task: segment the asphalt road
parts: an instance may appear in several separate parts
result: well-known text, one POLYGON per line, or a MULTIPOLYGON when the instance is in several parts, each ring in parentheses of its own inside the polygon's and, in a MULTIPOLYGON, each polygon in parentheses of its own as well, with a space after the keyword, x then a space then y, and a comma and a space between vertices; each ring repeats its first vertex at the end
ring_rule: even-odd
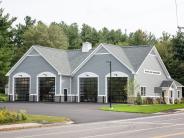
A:
POLYGON ((58 126, 46 128, 41 128, 27 129, 14 131, 0 132, 0 138, 52 138, 50 137, 57 138, 183 138, 184 136, 184 113, 179 113, 177 114, 173 114, 157 116, 147 117, 138 118, 122 120, 110 121, 91 123, 74 124, 62 126, 58 126))
POLYGON ((107 104, 87 103, 0 103, 0 107, 6 107, 13 110, 18 110, 23 109, 27 111, 32 114, 38 114, 56 116, 63 116, 68 117, 73 121, 76 123, 85 123, 103 121, 116 120, 134 118, 141 117, 147 115, 133 113, 113 112, 107 112, 99 110, 100 107, 104 106, 108 106, 107 104))

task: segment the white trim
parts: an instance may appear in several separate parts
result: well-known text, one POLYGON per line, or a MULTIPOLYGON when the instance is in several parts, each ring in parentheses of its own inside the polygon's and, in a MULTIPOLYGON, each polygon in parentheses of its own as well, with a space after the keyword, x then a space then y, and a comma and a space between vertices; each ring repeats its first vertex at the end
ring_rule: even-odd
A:
POLYGON ((20 65, 27 56, 27 55, 33 51, 33 46, 29 48, 29 49, 18 61, 8 72, 6 75, 7 76, 8 76, 20 65))
POLYGON ((71 76, 70 78, 70 94, 72 94, 72 83, 71 85, 72 81, 71 76))
MULTIPOLYGON (((112 76, 111 77, 126 77, 127 79, 127 83, 128 85, 129 77, 126 73, 118 71, 114 71, 112 72, 111 73, 112 76), (117 75, 116 76, 116 74, 117 74, 117 75)), ((110 77, 110 73, 109 73, 105 75, 105 95, 103 96, 106 96, 106 103, 108 103, 108 88, 107 84, 108 86, 107 79, 109 77, 110 77)), ((128 90, 128 89, 127 88, 127 90, 128 90)))
POLYGON ((56 67, 49 62, 44 56, 45 55, 42 55, 39 51, 38 49, 37 51, 36 47, 35 49, 33 45, 20 59, 8 72, 6 75, 7 76, 9 76, 20 64, 24 61, 26 57, 30 57, 29 56, 28 54, 32 52, 32 50, 36 50, 34 51, 38 52, 38 55, 39 53, 41 57, 42 56, 45 61, 49 64, 51 65, 49 66, 51 66, 59 73, 57 74, 61 74, 61 72, 60 71, 56 69, 56 67))
POLYGON ((33 49, 34 48, 36 52, 37 52, 44 58, 46 62, 48 62, 48 64, 50 64, 58 73, 60 76, 61 72, 58 70, 56 70, 58 69, 47 60, 47 58, 45 58, 45 57, 42 53, 38 52, 40 51, 35 48, 34 47, 33 45, 33 49))
POLYGON ((155 55, 157 58, 161 66, 164 71, 164 72, 168 79, 169 78, 170 80, 171 77, 166 67, 165 66, 165 65, 162 60, 155 46, 153 46, 149 53, 145 58, 141 65, 139 67, 137 71, 136 70, 136 74, 137 74, 144 63, 145 61, 152 51, 153 49, 155 53, 155 55))
POLYGON ((36 57, 41 55, 37 54, 29 54, 31 55, 27 55, 27 57, 32 57, 36 56, 36 57))
POLYGON ((109 55, 111 53, 95 53, 95 55, 109 55))
POLYGON ((140 96, 143 97, 150 97, 148 96, 147 96, 146 92, 147 90, 147 86, 145 85, 140 85, 140 96), (141 92, 141 88, 145 88, 145 95, 142 95, 141 92))
POLYGON ((13 77, 13 81, 12 79, 13 83, 12 88, 12 94, 11 94, 13 97, 13 99, 11 100, 15 101, 15 78, 29 78, 29 94, 30 96, 31 88, 31 77, 28 73, 22 72, 18 72, 20 73, 16 73, 13 77))
POLYGON ((37 77, 56 77, 56 75, 50 72, 42 72, 38 74, 37 77))
POLYGON ((81 67, 82 69, 82 65, 83 67, 88 60, 89 62, 89 60, 98 50, 99 49, 104 45, 102 44, 101 44, 88 56, 87 57, 85 60, 83 60, 81 64, 80 63, 78 67, 77 65, 77 69, 76 67, 72 73, 72 77, 81 67))
POLYGON ((77 88, 78 102, 80 102, 80 78, 97 78, 98 84, 98 86, 97 91, 98 89, 97 95, 97 99, 99 95, 99 75, 96 74, 92 72, 83 72, 85 73, 81 73, 81 74, 77 76, 77 88))
POLYGON ((146 60, 148 56, 149 56, 153 49, 153 46, 151 49, 141 64, 137 70, 136 73, 137 74, 142 66, 146 60))
POLYGON ((39 73, 36 77, 37 78, 36 81, 36 90, 37 100, 38 103, 39 99, 39 94, 40 96, 39 91, 39 78, 45 77, 48 78, 46 77, 50 78, 48 77, 54 77, 55 79, 55 96, 59 96, 56 94, 56 75, 50 72, 43 72, 39 73))
POLYGON ((61 83, 59 83, 60 89, 60 94, 54 94, 57 96, 61 96, 62 94, 62 76, 61 75, 59 76, 60 80, 59 82, 61 83))
POLYGON ((163 67, 164 70, 166 75, 167 75, 168 78, 172 78, 171 77, 164 63, 163 62, 161 57, 160 56, 160 55, 157 50, 155 46, 154 45, 154 50, 156 51, 154 51, 157 56, 158 54, 158 58, 160 62, 162 67, 163 67))
POLYGON ((109 50, 103 46, 103 48, 104 48, 112 55, 122 64, 129 70, 134 74, 136 73, 127 65, 114 54, 109 50))

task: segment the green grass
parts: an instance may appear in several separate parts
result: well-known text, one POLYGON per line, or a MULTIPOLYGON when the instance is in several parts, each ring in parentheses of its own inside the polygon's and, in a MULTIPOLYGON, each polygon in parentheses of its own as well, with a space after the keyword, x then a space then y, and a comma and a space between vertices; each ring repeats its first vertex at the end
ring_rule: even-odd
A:
POLYGON ((117 104, 112 106, 114 108, 104 107, 100 108, 101 110, 108 111, 123 112, 138 113, 146 113, 144 114, 155 113, 165 111, 167 111, 175 109, 184 108, 184 104, 173 104, 169 105, 163 104, 145 105, 135 105, 121 104, 117 104))
POLYGON ((8 96, 3 93, 0 93, 0 102, 3 102, 8 101, 8 96))
POLYGON ((33 115, 29 114, 28 117, 28 119, 23 121, 19 121, 18 123, 33 123, 31 122, 40 123, 59 123, 71 121, 67 118, 65 117, 54 116, 40 115, 33 115))

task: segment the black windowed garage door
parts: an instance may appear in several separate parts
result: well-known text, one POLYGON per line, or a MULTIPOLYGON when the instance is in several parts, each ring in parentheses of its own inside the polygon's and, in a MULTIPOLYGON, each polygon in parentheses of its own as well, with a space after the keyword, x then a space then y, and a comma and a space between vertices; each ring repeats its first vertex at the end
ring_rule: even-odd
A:
MULTIPOLYGON (((125 77, 112 77, 111 80, 111 90, 112 102, 117 103, 127 103, 127 78, 125 77)), ((110 83, 110 79, 108 76, 107 80, 108 78, 108 94, 109 96, 110 83)), ((110 101, 110 96, 109 99, 110 101)))
POLYGON ((52 102, 54 101, 55 89, 55 78, 53 77, 40 77, 39 80, 39 91, 40 101, 45 102, 52 102))
POLYGON ((15 89, 14 87, 15 91, 15 100, 18 101, 29 101, 29 96, 30 82, 30 78, 15 78, 15 89))
POLYGON ((96 78, 80 78, 80 101, 83 102, 97 102, 98 85, 98 79, 96 78))

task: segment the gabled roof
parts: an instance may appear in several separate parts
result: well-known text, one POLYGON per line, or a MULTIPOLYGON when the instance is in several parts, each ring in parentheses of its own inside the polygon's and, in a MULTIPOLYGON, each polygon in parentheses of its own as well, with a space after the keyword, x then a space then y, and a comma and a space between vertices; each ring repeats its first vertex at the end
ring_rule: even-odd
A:
POLYGON ((116 57, 125 64, 132 70, 135 72, 136 72, 141 65, 144 60, 150 52, 153 47, 151 46, 116 46, 108 44, 104 44, 103 47, 105 48, 116 57))
POLYGON ((184 87, 184 86, 175 80, 173 79, 169 79, 171 80, 166 80, 162 81, 161 85, 159 86, 162 87, 168 87, 166 88, 172 87, 170 86, 174 83, 176 86, 177 87, 184 87))
POLYGON ((33 46, 33 48, 37 51, 52 65, 62 74, 65 75, 71 75, 71 73, 87 56, 95 49, 93 49, 88 52, 82 52, 82 51, 78 49, 79 50, 65 50, 53 48, 44 47, 42 46, 33 46))
MULTIPOLYGON (((78 71, 99 49, 103 47, 118 60, 124 65, 133 73, 135 73, 142 64, 144 60, 150 52, 153 47, 151 46, 118 46, 107 44, 100 44, 99 46, 93 49, 92 49, 88 52, 83 52, 79 49, 75 50, 65 50, 40 46, 36 45, 31 47, 30 49, 34 49, 52 66, 59 74, 66 75, 71 75, 78 71)), ((21 57, 21 59, 7 74, 8 75, 25 59, 21 57)), ((30 53, 29 52, 25 52, 27 53, 22 57, 26 57, 26 55, 30 53)))

